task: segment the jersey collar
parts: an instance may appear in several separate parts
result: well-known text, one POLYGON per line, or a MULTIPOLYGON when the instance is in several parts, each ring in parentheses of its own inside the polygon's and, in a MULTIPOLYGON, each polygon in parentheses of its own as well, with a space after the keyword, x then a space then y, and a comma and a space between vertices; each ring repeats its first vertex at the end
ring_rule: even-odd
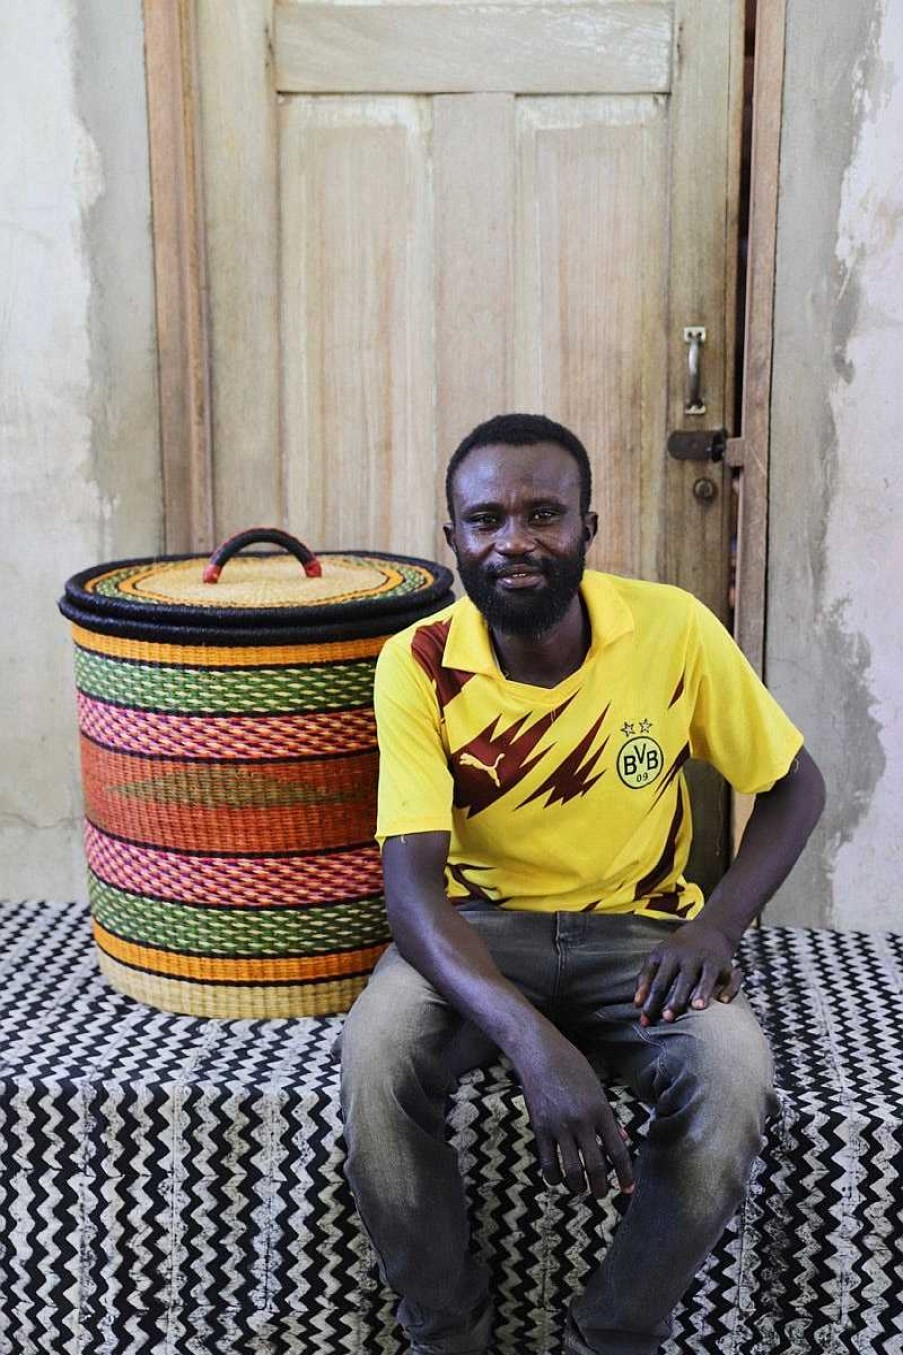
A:
MULTIPOLYGON (((499 676, 485 619, 466 595, 454 608, 444 649, 442 662, 444 667, 495 677, 499 676)), ((635 628, 633 613, 617 588, 614 577, 592 570, 585 570, 580 590, 590 618, 591 640, 588 658, 635 628)))

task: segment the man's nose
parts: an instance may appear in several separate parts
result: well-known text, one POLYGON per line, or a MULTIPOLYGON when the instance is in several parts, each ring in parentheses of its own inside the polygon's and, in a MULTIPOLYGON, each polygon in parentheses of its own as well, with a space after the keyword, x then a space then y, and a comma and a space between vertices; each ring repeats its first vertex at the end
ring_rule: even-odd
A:
POLYGON ((496 548, 502 553, 508 555, 521 555, 527 553, 535 547, 535 538, 527 523, 518 519, 511 518, 505 521, 496 539, 496 548))

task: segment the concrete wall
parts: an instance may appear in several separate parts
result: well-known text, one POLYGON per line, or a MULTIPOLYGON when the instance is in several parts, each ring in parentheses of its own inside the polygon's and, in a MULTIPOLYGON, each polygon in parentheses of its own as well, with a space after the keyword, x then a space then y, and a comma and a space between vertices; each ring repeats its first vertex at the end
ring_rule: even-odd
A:
POLYGON ((768 683, 801 725, 828 782, 829 799, 824 821, 793 876, 768 910, 769 920, 864 929, 903 929, 903 831, 903 717, 901 713, 903 613, 903 177, 903 6, 891 0, 789 0, 777 268, 767 640, 768 683))
POLYGON ((68 628, 54 606, 64 580, 78 569, 110 557, 156 552, 161 543, 161 499, 141 0, 5 0, 0 13, 0 586, 5 616, 0 637, 0 891, 7 895, 84 896, 75 715, 68 628))

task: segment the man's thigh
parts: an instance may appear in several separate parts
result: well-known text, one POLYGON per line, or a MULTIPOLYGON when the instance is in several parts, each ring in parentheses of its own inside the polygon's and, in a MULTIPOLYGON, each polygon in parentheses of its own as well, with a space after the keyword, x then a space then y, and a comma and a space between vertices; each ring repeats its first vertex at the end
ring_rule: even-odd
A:
POLYGON ((772 1061, 766 1038, 742 992, 729 1003, 715 1001, 702 1011, 690 1010, 669 1023, 661 1019, 644 1029, 637 1021, 608 1029, 592 1045, 605 1068, 631 1086, 648 1105, 656 1104, 664 1088, 682 1078, 691 1080, 701 1094, 714 1102, 724 1097, 723 1106, 735 1100, 744 1100, 748 1092, 771 1095, 772 1061))
MULTIPOLYGON (((492 1061, 499 1051, 475 1025, 461 1016, 419 971, 407 962, 393 943, 382 956, 367 985, 349 1013, 335 1051, 342 1050, 343 1082, 384 1078, 396 1085, 413 1076, 434 1088, 450 1090, 464 1072, 492 1061)), ((462 906, 461 913, 480 935, 501 974, 516 986, 540 1010, 551 1011, 557 975, 554 914, 506 912, 488 904, 462 906)))
POLYGON ((661 1019, 644 1028, 632 999, 645 956, 674 928, 671 924, 630 917, 590 918, 586 943, 581 949, 580 962, 573 965, 573 983, 562 1011, 562 1020, 577 1043, 605 1075, 623 1080, 648 1104, 655 1104, 663 1086, 682 1075, 693 1080, 703 1093, 743 1098, 746 1085, 755 1086, 757 1095, 770 1094, 772 1065, 769 1047, 759 1024, 742 991, 730 1004, 715 1000, 704 1011, 689 1010, 670 1023, 661 1019))
POLYGON ((342 1058, 343 1080, 381 1082, 387 1087, 409 1077, 439 1090, 451 1088, 462 1073, 491 1061, 498 1051, 479 1029, 459 1014, 418 971, 404 960, 393 943, 383 954, 368 982, 348 1014, 338 1043, 342 1058))

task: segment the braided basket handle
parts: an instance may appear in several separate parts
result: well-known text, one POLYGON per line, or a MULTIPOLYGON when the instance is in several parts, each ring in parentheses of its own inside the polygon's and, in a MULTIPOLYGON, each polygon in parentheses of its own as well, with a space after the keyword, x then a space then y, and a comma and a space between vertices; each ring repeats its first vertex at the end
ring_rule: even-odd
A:
POLYGON ((251 528, 233 536, 223 543, 211 556, 203 572, 203 582, 216 583, 225 564, 237 553, 249 546, 264 543, 279 545, 298 559, 308 577, 317 578, 322 576, 322 566, 316 556, 301 542, 289 533, 276 528, 251 528))

